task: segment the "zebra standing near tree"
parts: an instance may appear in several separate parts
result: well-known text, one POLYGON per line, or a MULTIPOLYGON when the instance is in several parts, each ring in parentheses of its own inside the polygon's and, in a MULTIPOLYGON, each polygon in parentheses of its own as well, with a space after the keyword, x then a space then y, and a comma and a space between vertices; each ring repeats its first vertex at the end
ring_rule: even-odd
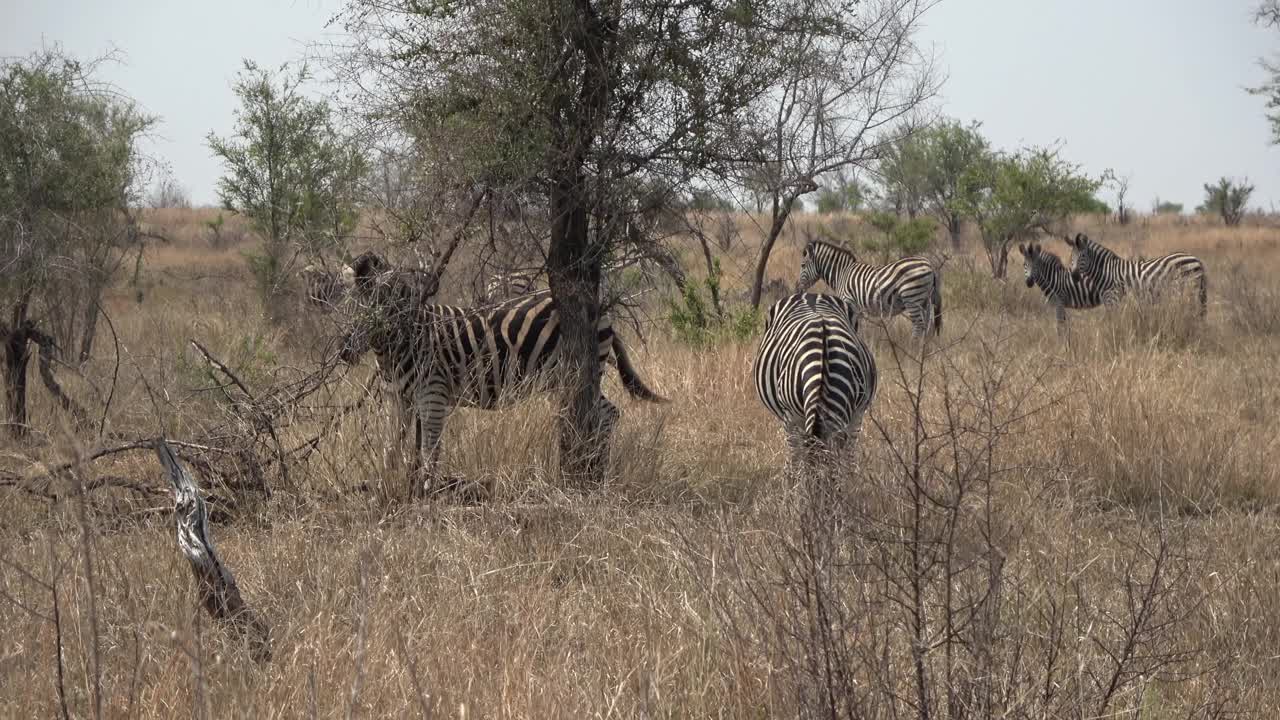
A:
MULTIPOLYGON (((379 370, 398 399, 398 447, 403 449, 412 420, 417 423, 409 492, 415 497, 427 491, 427 482, 434 483, 444 423, 449 413, 457 406, 494 409, 543 389, 555 368, 560 334, 558 312, 550 295, 545 292, 518 298, 493 308, 476 309, 428 303, 438 287, 433 274, 392 271, 384 259, 373 253, 365 253, 342 273, 359 308, 353 329, 345 336, 339 358, 352 365, 371 349, 377 357, 379 370), (428 461, 425 478, 419 479, 424 453, 428 461)), ((614 362, 624 387, 631 396, 654 403, 664 401, 644 384, 630 361, 627 350, 605 315, 597 326, 600 363, 614 362)), ((601 392, 598 403, 604 442, 621 413, 601 392)))
POLYGON ((863 417, 876 392, 878 376, 874 357, 857 333, 859 310, 850 300, 833 295, 795 294, 775 302, 768 310, 755 366, 755 380, 758 395, 765 406, 783 422, 794 459, 808 464, 815 449, 839 450, 859 435, 863 417))
POLYGON ((1072 249, 1071 273, 1074 280, 1095 284, 1102 294, 1103 302, 1109 305, 1119 302, 1127 293, 1132 292, 1145 299, 1157 299, 1166 286, 1180 280, 1190 280, 1196 284, 1200 318, 1207 314, 1207 275, 1203 262, 1194 256, 1184 253, 1173 253, 1151 260, 1125 260, 1104 246, 1090 239, 1084 233, 1079 233, 1073 238, 1063 238, 1072 249))
POLYGON ((1024 259, 1024 277, 1028 288, 1039 286, 1048 301, 1054 305, 1058 324, 1060 329, 1066 324, 1066 309, 1079 310, 1092 309, 1101 305, 1103 301, 1101 288, 1097 284, 1073 276, 1057 255, 1045 249, 1038 243, 1018 244, 1018 249, 1024 259))
POLYGON ((941 275, 925 257, 909 257, 881 266, 859 262, 854 253, 829 242, 814 239, 807 242, 802 254, 800 275, 795 292, 803 293, 821 279, 829 286, 849 299, 859 311, 869 315, 889 317, 905 312, 912 321, 915 336, 922 337, 932 329, 934 334, 940 334, 942 327, 941 275))

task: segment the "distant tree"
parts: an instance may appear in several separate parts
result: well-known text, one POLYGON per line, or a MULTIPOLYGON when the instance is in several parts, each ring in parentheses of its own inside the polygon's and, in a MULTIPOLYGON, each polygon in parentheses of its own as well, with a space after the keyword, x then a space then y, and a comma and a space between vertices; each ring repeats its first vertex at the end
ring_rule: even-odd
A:
POLYGON ((965 209, 975 220, 980 230, 994 277, 1006 277, 1008 252, 1012 243, 1032 237, 1038 232, 1051 232, 1054 225, 1064 222, 1073 213, 1088 211, 1096 205, 1094 195, 1100 183, 1081 173, 1078 166, 1063 160, 1055 148, 1036 148, 1011 154, 995 153, 975 166, 966 176, 965 209))
MULTIPOLYGON (((758 307, 770 255, 790 216, 808 194, 820 192, 822 178, 839 177, 869 163, 881 152, 885 140, 880 130, 905 118, 935 93, 937 84, 928 58, 915 42, 915 33, 933 0, 803 0, 826 17, 818 23, 788 22, 777 47, 790 59, 778 85, 760 99, 754 109, 765 121, 755 128, 756 159, 744 169, 758 186, 763 179, 764 205, 769 215, 753 275, 750 297, 752 308, 758 307)), ((834 190, 848 190, 837 178, 834 190)), ((847 205, 847 193, 840 204, 847 205)))
POLYGON ((1167 215, 1171 214, 1176 215, 1183 213, 1184 205, 1181 203, 1162 201, 1158 197, 1153 203, 1153 212, 1158 215, 1167 215))
POLYGON ((223 139, 210 132, 206 141, 227 170, 217 185, 218 196, 224 208, 247 216, 264 239, 264 253, 252 260, 268 315, 277 320, 278 297, 289 275, 289 266, 299 251, 313 257, 341 242, 355 224, 359 184, 367 165, 353 143, 341 135, 331 120, 329 104, 304 97, 300 87, 308 78, 306 66, 291 74, 285 67, 274 73, 246 60, 233 89, 242 106, 237 110, 235 135, 223 139))
POLYGON ((1115 217, 1118 224, 1126 225, 1130 222, 1132 209, 1128 203, 1129 188, 1131 180, 1131 175, 1119 175, 1114 170, 1108 169, 1103 174, 1101 180, 1103 185, 1112 189, 1116 198, 1115 209, 1115 217))
POLYGON ((979 122, 964 125, 954 119, 945 119, 934 125, 920 131, 907 140, 908 169, 891 171, 891 176, 905 174, 914 186, 911 194, 918 197, 923 211, 931 215, 947 230, 954 249, 959 247, 963 223, 966 218, 965 208, 972 204, 964 195, 969 187, 964 180, 967 172, 981 164, 990 152, 986 139, 981 135, 979 122))
POLYGON ((44 372, 54 353, 64 362, 82 362, 90 356, 104 289, 129 252, 141 247, 142 235, 131 212, 139 199, 147 164, 138 143, 156 121, 140 112, 133 101, 95 78, 97 63, 82 63, 55 50, 16 59, 0 60, 0 343, 3 347, 9 432, 19 436, 27 432, 27 371, 33 343, 40 348, 43 381, 65 409, 73 406, 44 372))
POLYGON ((147 197, 146 202, 148 206, 154 209, 163 208, 177 208, 186 209, 191 207, 190 197, 186 190, 166 168, 159 173, 158 177, 147 197))
POLYGON ((1246 181, 1236 181, 1223 177, 1215 184, 1204 184, 1205 199, 1196 210, 1201 213, 1221 216, 1226 226, 1235 226, 1240 223, 1249 199, 1255 188, 1246 181))
POLYGON ((922 136, 925 130, 908 125, 899 130, 895 139, 886 146, 878 165, 884 205, 898 215, 913 218, 922 211, 928 178, 928 160, 922 136))
POLYGON ((821 184, 816 201, 816 211, 821 214, 829 214, 837 212, 854 212, 860 210, 864 203, 864 190, 862 185, 854 175, 837 172, 828 180, 821 184))

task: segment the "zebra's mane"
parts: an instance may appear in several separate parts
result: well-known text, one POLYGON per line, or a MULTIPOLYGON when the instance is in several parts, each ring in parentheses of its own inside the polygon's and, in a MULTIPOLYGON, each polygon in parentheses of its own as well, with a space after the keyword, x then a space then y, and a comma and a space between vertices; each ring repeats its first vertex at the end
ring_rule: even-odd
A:
POLYGON ((856 260, 856 256, 853 251, 828 240, 818 239, 814 239, 809 241, 813 245, 828 249, 842 256, 847 256, 852 259, 856 260))
POLYGON ((1086 238, 1087 246, 1091 252, 1103 258, 1113 258, 1118 260, 1122 259, 1117 253, 1091 238, 1086 238))
POLYGON ((1041 247, 1042 248, 1038 248, 1037 257, 1038 262, 1046 266, 1051 269, 1064 268, 1064 264, 1061 258, 1054 253, 1041 247))

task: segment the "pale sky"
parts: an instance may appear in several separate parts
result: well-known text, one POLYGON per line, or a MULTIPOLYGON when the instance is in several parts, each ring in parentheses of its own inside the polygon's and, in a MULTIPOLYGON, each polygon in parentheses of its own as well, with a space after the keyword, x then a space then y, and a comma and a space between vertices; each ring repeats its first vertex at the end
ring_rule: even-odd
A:
MULTIPOLYGON (((1254 27, 1250 13, 1257 0, 942 0, 926 18, 922 41, 934 47, 947 78, 939 110, 962 120, 981 119, 985 135, 1000 149, 1065 142, 1064 154, 1095 175, 1110 167, 1132 176, 1131 193, 1134 205, 1146 210, 1155 196, 1194 207, 1202 199, 1202 185, 1223 175, 1249 178, 1257 187, 1252 204, 1280 208, 1280 147, 1272 147, 1262 100, 1243 91, 1264 78, 1256 59, 1280 49, 1280 32, 1254 27)), ((123 63, 105 67, 103 75, 163 119, 151 150, 168 161, 196 204, 215 203, 214 184, 221 168, 203 142, 208 131, 230 134, 235 101, 229 86, 245 56, 269 67, 304 56, 308 44, 326 38, 325 23, 341 4, 339 0, 226 0, 200 3, 168 0, 0 0, 0 56, 16 56, 55 44, 82 58, 116 49, 123 53, 123 63)))

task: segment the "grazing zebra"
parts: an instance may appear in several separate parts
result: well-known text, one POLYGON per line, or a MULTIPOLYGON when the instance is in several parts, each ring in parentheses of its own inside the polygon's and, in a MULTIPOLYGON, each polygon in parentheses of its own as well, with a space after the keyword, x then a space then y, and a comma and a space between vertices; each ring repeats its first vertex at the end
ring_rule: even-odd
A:
POLYGON ((1096 308, 1104 302, 1100 286, 1085 279, 1076 279, 1057 255, 1045 249, 1037 242, 1024 245, 1019 243, 1018 248, 1024 259, 1024 274, 1027 287, 1039 286, 1048 301, 1054 304, 1058 323, 1061 327, 1066 321, 1066 309, 1082 310, 1096 308))
POLYGON ((850 436, 856 439, 861 427, 862 419, 876 392, 878 375, 873 355, 857 334, 859 309, 851 300, 833 295, 795 294, 777 301, 769 308, 755 366, 755 378, 758 395, 765 406, 783 422, 794 458, 809 461, 813 449, 839 450, 850 436))
POLYGON ((927 258, 910 256, 881 267, 859 262, 853 253, 828 242, 811 239, 804 248, 796 292, 805 292, 821 278, 826 284, 852 301, 859 310, 867 314, 887 317, 906 312, 913 323, 914 336, 924 336, 932 326, 933 333, 940 334, 942 325, 941 277, 927 258))
MULTIPOLYGON (((438 287, 430 273, 419 273, 428 280, 418 282, 410 273, 390 271, 385 260, 373 253, 365 253, 343 272, 363 309, 352 331, 344 339, 340 360, 353 365, 366 351, 374 351, 382 375, 398 398, 398 446, 403 449, 411 420, 417 421, 411 492, 414 497, 427 490, 426 483, 415 479, 425 451, 428 457, 427 482, 434 478, 444 423, 451 410, 459 406, 492 409, 537 391, 556 362, 560 319, 549 293, 525 296, 489 309, 474 309, 427 303, 438 287)), ((597 326, 600 362, 614 361, 627 393, 645 401, 659 402, 663 400, 645 385, 630 362, 627 350, 604 315, 597 326)), ((598 399, 605 439, 621 413, 602 393, 598 399)))
POLYGON ((305 298, 307 303, 320 306, 331 307, 341 300, 344 292, 344 287, 341 274, 327 270, 319 265, 308 265, 299 272, 304 285, 305 298))
POLYGON ((540 270, 525 270, 505 273, 495 273, 489 279, 484 288, 484 302, 494 302, 531 294, 538 292, 542 274, 540 270))
POLYGON ((1196 257, 1183 253, 1174 253, 1151 260, 1126 260, 1079 232, 1074 238, 1064 238, 1072 249, 1071 274, 1077 280, 1086 280, 1098 286, 1105 303, 1114 304, 1130 291, 1152 299, 1157 298, 1164 286, 1176 280, 1186 279, 1195 281, 1198 289, 1199 314, 1203 318, 1207 313, 1207 277, 1203 262, 1196 257))

